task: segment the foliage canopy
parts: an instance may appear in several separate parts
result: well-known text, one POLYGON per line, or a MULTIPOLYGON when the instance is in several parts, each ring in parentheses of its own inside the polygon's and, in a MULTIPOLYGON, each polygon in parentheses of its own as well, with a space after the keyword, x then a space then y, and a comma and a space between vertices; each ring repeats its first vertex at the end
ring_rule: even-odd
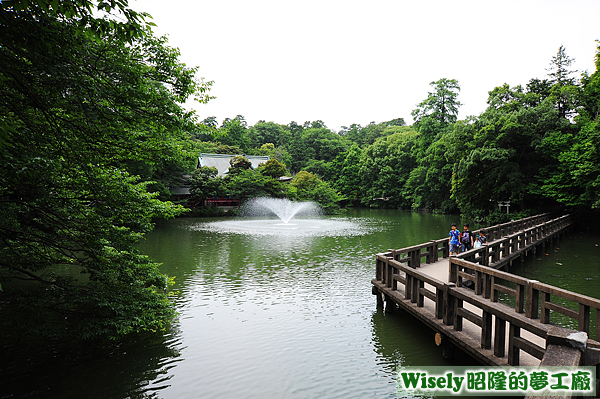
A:
POLYGON ((193 115, 180 106, 189 97, 195 95, 204 101, 211 84, 194 79, 196 70, 178 62, 179 51, 167 46, 166 39, 154 37, 142 21, 144 15, 129 10, 125 0, 108 2, 75 1, 3 2, 0 14, 0 160, 4 172, 0 177, 0 212, 3 222, 0 228, 0 304, 3 314, 0 324, 2 329, 48 336, 114 337, 134 331, 163 329, 175 315, 165 291, 169 279, 159 271, 158 264, 139 253, 134 244, 152 228, 152 219, 173 217, 184 211, 181 207, 160 200, 148 190, 152 183, 131 172, 164 168, 186 161, 182 145, 193 122, 193 115), (94 5, 98 10, 119 12, 126 22, 117 22, 110 18, 95 18, 94 5))

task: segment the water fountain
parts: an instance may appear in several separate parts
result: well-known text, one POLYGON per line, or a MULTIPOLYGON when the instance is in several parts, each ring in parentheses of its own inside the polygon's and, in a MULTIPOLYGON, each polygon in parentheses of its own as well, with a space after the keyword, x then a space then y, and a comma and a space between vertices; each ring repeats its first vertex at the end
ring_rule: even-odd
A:
POLYGON ((304 218, 312 218, 322 216, 323 212, 318 204, 307 201, 295 202, 285 199, 265 197, 259 197, 251 200, 244 204, 240 210, 240 216, 253 217, 261 216, 260 217, 276 215, 281 221, 285 225, 289 224, 290 220, 296 216, 300 216, 304 218))
POLYGON ((267 235, 284 237, 311 236, 352 236, 364 234, 364 230, 346 218, 325 216, 320 206, 314 202, 294 201, 276 198, 262 197, 248 201, 240 208, 239 217, 204 223, 200 223, 193 228, 197 229, 249 235, 267 235))

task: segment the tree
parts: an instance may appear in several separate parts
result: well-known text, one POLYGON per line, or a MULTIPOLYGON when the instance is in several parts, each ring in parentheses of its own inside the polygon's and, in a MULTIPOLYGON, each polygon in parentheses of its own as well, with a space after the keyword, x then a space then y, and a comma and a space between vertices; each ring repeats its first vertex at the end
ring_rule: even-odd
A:
POLYGON ((406 126, 406 123, 404 119, 402 118, 398 118, 394 119, 383 123, 387 126, 406 126))
POLYGON ((346 153, 342 154, 342 159, 338 167, 339 173, 337 174, 337 178, 334 183, 336 188, 345 196, 349 198, 356 199, 359 197, 360 192, 362 196, 362 185, 360 171, 360 160, 362 152, 357 144, 353 144, 351 148, 346 153))
POLYGON ((546 69, 550 78, 549 81, 552 85, 558 84, 559 86, 574 85, 576 80, 571 76, 569 76, 578 71, 570 71, 569 68, 574 60, 566 54, 566 50, 562 44, 558 50, 557 55, 552 57, 549 68, 546 69))
POLYGON ((289 128, 286 126, 280 125, 273 122, 258 122, 249 129, 248 133, 251 144, 254 147, 259 147, 267 143, 272 143, 279 147, 288 143, 290 136, 289 128))
POLYGON ((286 166, 284 164, 273 158, 268 161, 264 164, 260 170, 261 173, 266 176, 269 176, 276 179, 287 174, 286 166))
POLYGON ((569 76, 577 72, 568 69, 574 60, 567 55, 564 46, 561 45, 556 56, 552 57, 549 69, 548 67, 549 83, 552 85, 550 93, 556 104, 559 113, 559 117, 569 117, 576 106, 577 98, 579 94, 579 90, 575 85, 575 78, 569 76))
POLYGON ((229 162, 231 167, 227 170, 229 175, 234 175, 242 171, 248 170, 252 168, 252 164, 251 163, 246 157, 242 156, 234 156, 229 162))
POLYGON ((226 118, 219 129, 218 128, 217 138, 222 144, 239 147, 244 150, 250 147, 250 140, 248 136, 248 131, 247 124, 244 117, 238 114, 234 119, 226 118))
POLYGON ((549 137, 547 147, 552 149, 558 164, 553 170, 545 170, 542 175, 543 183, 541 190, 545 196, 553 199, 566 206, 600 209, 600 125, 598 119, 600 107, 600 42, 597 41, 596 60, 596 71, 590 76, 584 74, 582 80, 582 107, 580 111, 580 115, 576 118, 578 130, 568 135, 553 135, 549 137))
POLYGON ((416 159, 413 150, 417 135, 416 131, 408 129, 402 132, 398 132, 389 136, 380 138, 373 144, 363 150, 360 160, 360 167, 362 203, 371 206, 379 199, 385 199, 384 206, 395 207, 410 207, 410 199, 403 188, 410 173, 416 166, 416 159))
POLYGON ((178 61, 179 51, 167 46, 166 39, 154 37, 127 8, 127 2, 66 1, 2 3, 0 13, 0 162, 4 171, 0 176, 0 281, 1 329, 17 334, 68 335, 82 338, 113 337, 136 331, 162 329, 174 318, 175 312, 165 293, 168 278, 159 271, 157 264, 140 253, 134 244, 153 227, 152 218, 173 217, 184 210, 168 202, 161 202, 148 192, 149 183, 130 173, 133 164, 163 165, 181 157, 181 142, 194 127, 193 115, 180 106, 193 94, 203 101, 210 85, 194 79, 195 72, 178 61), (95 3, 99 9, 110 9, 113 3, 124 21, 96 19, 92 9, 95 3), (21 290, 14 282, 22 280, 30 282, 28 290, 21 290))
POLYGON ((314 201, 320 204, 323 209, 326 213, 331 214, 339 212, 340 207, 338 203, 343 199, 328 183, 322 180, 317 176, 311 173, 304 171, 300 171, 291 182, 291 184, 297 191, 297 195, 298 199, 306 201, 314 201))
POLYGON ((286 187, 278 180, 255 171, 247 169, 239 169, 236 173, 227 175, 224 180, 225 184, 225 189, 228 194, 236 197, 243 201, 252 198, 265 196, 272 197, 283 197, 287 195, 286 187))
POLYGON ((458 109, 462 105, 457 99, 460 88, 457 80, 444 78, 429 84, 434 87, 434 92, 428 92, 428 97, 416 106, 419 107, 411 112, 412 116, 417 124, 426 118, 432 118, 441 123, 448 124, 457 121, 458 109))
POLYGON ((203 201, 207 198, 220 195, 223 189, 223 179, 219 177, 217 168, 213 167, 201 166, 203 167, 196 169, 192 173, 190 193, 194 196, 203 201))

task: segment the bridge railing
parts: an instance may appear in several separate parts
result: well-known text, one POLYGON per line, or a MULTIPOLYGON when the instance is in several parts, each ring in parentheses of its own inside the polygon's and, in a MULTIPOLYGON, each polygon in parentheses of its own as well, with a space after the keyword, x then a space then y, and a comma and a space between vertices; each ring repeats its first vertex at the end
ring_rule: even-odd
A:
MULTIPOLYGON (((399 249, 390 249, 384 255, 391 257, 396 260, 407 264, 413 268, 417 268, 423 263, 432 263, 444 258, 448 258, 450 253, 449 250, 448 238, 447 237, 399 249)), ((551 213, 537 215, 485 228, 486 236, 489 242, 499 238, 543 223, 551 218, 551 213)), ((474 230, 472 234, 478 234, 479 230, 474 230)))
MULTIPOLYGON (((522 250, 527 250, 530 246, 535 252, 535 247, 537 242, 555 234, 561 231, 572 223, 572 217, 568 214, 555 219, 543 222, 541 224, 521 230, 483 245, 479 248, 475 248, 457 255, 458 258, 483 265, 490 266, 498 268, 503 266, 522 254, 522 250)), ((449 281, 455 282, 453 279, 449 281)))
MULTIPOLYGON (((533 227, 551 219, 552 213, 543 213, 545 214, 535 215, 515 221, 507 222, 482 229, 485 231, 488 241, 492 241, 497 239, 531 227, 533 227)), ((472 234, 478 234, 479 230, 475 230, 472 234)))
POLYGON ((454 282, 460 288, 466 279, 474 282, 474 294, 498 303, 500 292, 513 297, 515 302, 514 310, 518 313, 524 313, 528 319, 537 320, 543 324, 550 324, 550 316, 553 311, 571 319, 579 331, 585 331, 589 337, 594 328, 596 341, 600 341, 600 330, 597 325, 600 318, 600 300, 560 288, 521 277, 489 267, 471 262, 457 257, 450 257, 450 282, 454 282), (559 303, 565 303, 569 301, 577 310, 572 309, 559 303), (594 324, 592 322, 591 313, 594 308, 596 316, 594 324), (511 282, 514 288, 509 285, 511 282))
MULTIPOLYGON (((522 314, 514 312, 511 308, 504 304, 491 301, 483 298, 464 288, 458 287, 453 283, 445 283, 407 265, 384 254, 377 254, 377 283, 384 285, 388 292, 400 300, 409 300, 419 308, 423 308, 426 300, 432 301, 435 309, 433 316, 437 319, 442 319, 443 324, 450 327, 456 331, 462 331, 464 317, 481 328, 480 339, 481 349, 492 349, 496 357, 502 358, 508 355, 507 362, 511 365, 519 365, 519 350, 523 350, 541 360, 545 353, 545 349, 533 342, 521 336, 521 329, 545 339, 550 326, 529 319, 522 314), (481 315, 464 307, 466 303, 477 308, 481 315), (398 283, 404 285, 404 298, 398 289, 398 283), (506 332, 507 322, 509 338, 507 348, 506 341, 506 332), (495 317, 494 333, 492 336, 492 317, 495 317)), ((497 276, 508 277, 506 273, 491 268, 490 273, 498 273, 497 276)), ((492 289, 500 290, 493 279, 488 292, 492 289)), ((470 263, 460 259, 450 258, 466 265, 470 263)))
POLYGON ((591 310, 595 308, 596 317, 595 319, 596 341, 600 341, 600 330, 598 327, 598 323, 600 315, 600 300, 546 284, 531 280, 527 290, 527 307, 526 312, 527 316, 533 319, 537 319, 539 314, 540 323, 550 324, 550 313, 555 312, 559 313, 572 319, 577 322, 579 331, 584 331, 590 335, 591 329, 591 310), (553 297, 574 302, 578 310, 573 310, 558 303, 552 302, 553 297), (537 313, 539 305, 540 313, 537 313))

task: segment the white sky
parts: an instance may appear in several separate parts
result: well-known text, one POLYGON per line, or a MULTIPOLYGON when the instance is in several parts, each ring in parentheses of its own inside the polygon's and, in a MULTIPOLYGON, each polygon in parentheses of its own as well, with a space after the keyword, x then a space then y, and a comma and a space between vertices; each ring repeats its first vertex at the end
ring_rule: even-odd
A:
POLYGON ((198 76, 215 81, 211 94, 218 98, 206 104, 190 103, 200 118, 216 116, 218 121, 241 114, 251 126, 260 119, 282 123, 323 120, 328 127, 335 130, 353 123, 365 125, 372 121, 381 122, 400 117, 412 124, 411 112, 431 89, 428 83, 442 78, 457 79, 461 87, 459 99, 464 105, 460 109, 459 119, 484 112, 488 91, 504 83, 525 85, 532 77, 544 78, 551 59, 562 43, 570 57, 575 58, 574 70, 594 72, 595 39, 600 39, 600 0, 584 0, 421 1, 387 0, 358 1, 216 0, 133 0, 130 4, 135 10, 149 12, 157 26, 154 33, 168 36, 170 45, 181 49, 181 60, 190 66, 199 66, 198 76))

